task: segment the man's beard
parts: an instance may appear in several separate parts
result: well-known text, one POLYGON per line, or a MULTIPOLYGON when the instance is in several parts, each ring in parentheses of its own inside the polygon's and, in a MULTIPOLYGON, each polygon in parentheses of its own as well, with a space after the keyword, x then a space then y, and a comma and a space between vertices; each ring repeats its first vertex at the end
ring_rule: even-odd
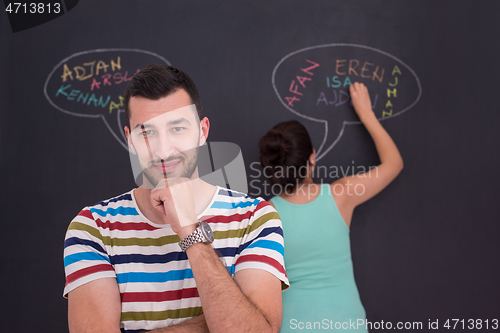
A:
POLYGON ((195 147, 197 148, 190 149, 188 154, 184 155, 180 154, 171 156, 164 160, 149 161, 148 166, 143 168, 143 173, 153 187, 156 187, 160 181, 174 178, 178 177, 183 178, 191 178, 195 171, 198 165, 198 155, 199 147, 195 147), (183 170, 181 170, 181 174, 177 176, 173 175, 176 170, 169 172, 162 172, 157 169, 154 165, 162 164, 160 165, 166 164, 173 161, 180 161, 178 166, 175 168, 183 167, 183 170))

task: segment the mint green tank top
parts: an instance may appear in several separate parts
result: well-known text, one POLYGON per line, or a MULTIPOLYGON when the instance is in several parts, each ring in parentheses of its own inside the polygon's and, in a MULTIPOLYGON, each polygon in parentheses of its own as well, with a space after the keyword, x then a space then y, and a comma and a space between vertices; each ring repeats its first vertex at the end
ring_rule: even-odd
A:
POLYGON ((355 282, 351 257, 349 234, 349 229, 341 216, 330 190, 329 184, 323 184, 319 195, 311 202, 304 204, 292 204, 278 196, 273 197, 271 201, 280 215, 283 227, 285 251, 285 267, 290 284, 290 288, 282 293, 283 299, 283 316, 281 333, 302 331, 302 329, 308 332, 331 330, 340 330, 342 326, 346 331, 367 332, 365 325, 355 326, 357 330, 353 329, 352 322, 360 323, 363 319, 366 325, 365 313, 355 282))

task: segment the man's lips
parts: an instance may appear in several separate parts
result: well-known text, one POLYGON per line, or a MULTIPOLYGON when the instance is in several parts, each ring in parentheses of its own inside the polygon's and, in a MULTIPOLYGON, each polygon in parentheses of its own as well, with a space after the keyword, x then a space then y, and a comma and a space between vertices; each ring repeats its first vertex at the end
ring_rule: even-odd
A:
POLYGON ((162 172, 167 172, 171 171, 177 167, 181 162, 181 160, 176 160, 167 162, 160 163, 156 163, 152 165, 157 169, 162 172))

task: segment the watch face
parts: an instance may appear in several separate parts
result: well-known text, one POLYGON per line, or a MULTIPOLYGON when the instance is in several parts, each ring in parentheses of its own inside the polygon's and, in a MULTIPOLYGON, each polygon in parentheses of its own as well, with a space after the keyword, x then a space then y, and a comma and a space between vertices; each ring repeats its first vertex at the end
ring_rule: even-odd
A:
POLYGON ((203 233, 207 240, 211 243, 215 240, 214 239, 213 233, 210 227, 207 222, 203 221, 200 224, 201 229, 203 233))

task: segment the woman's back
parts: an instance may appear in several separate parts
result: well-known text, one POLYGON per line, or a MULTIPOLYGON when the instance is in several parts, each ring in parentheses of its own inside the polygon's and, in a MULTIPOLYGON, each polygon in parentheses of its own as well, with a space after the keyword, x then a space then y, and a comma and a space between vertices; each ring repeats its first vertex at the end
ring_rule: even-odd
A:
MULTIPOLYGON (((354 330, 352 323, 356 323, 361 319, 365 323, 365 314, 354 279, 350 250, 349 229, 354 209, 380 192, 399 174, 403 167, 403 160, 393 140, 381 125, 372 109, 372 105, 368 90, 364 84, 355 81, 349 88, 352 104, 357 115, 373 140, 381 163, 373 169, 363 174, 349 175, 339 179, 331 184, 322 185, 322 194, 313 200, 303 194, 304 186, 308 191, 320 187, 312 183, 316 162, 316 152, 306 128, 296 120, 279 123, 267 132, 259 141, 261 163, 265 170, 265 174, 274 185, 280 187, 284 197, 274 197, 272 201, 281 217, 283 226, 285 249, 285 263, 291 289, 283 292, 283 322, 281 332, 291 332, 297 329, 315 330, 334 329, 354 330), (335 200, 332 194, 330 188, 334 188, 335 200)), ((366 328, 360 326, 358 330, 366 332, 366 328)))
POLYGON ((316 321, 316 329, 335 328, 335 323, 354 322, 360 319, 365 319, 365 314, 354 279, 350 248, 349 229, 342 218, 332 195, 329 184, 323 184, 319 195, 311 202, 299 205, 291 203, 278 196, 271 199, 282 220, 285 245, 285 265, 291 288, 283 293, 283 322, 281 332, 296 331, 301 321, 305 329, 308 321, 313 329, 316 321))

